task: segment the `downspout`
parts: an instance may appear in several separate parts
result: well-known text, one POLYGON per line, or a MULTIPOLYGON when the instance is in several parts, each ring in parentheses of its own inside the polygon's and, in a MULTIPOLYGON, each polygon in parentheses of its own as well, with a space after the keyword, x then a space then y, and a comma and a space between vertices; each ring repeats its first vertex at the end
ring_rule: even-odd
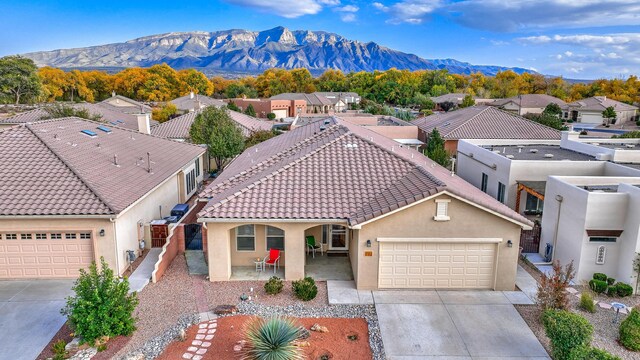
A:
POLYGON ((553 263, 556 249, 558 235, 560 218, 562 202, 563 202, 563 196, 559 194, 555 196, 555 198, 558 202, 558 209, 556 222, 555 227, 554 237, 552 245, 551 259, 551 263, 553 263))
POLYGON ((118 241, 116 227, 116 220, 115 218, 111 218, 109 219, 113 226, 113 231, 115 243, 115 253, 116 267, 118 276, 122 275, 121 274, 119 264, 119 254, 118 241))

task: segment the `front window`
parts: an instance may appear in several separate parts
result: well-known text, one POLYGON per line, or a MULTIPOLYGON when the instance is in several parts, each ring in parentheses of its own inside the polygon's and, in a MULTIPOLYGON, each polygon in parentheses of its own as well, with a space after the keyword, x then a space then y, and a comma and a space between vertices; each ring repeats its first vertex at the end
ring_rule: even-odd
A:
POLYGON ((31 240, 32 238, 32 234, 28 233, 24 233, 22 234, 21 235, 21 240, 31 240))
POLYGON ((274 249, 283 250, 285 249, 284 236, 284 230, 275 227, 267 226, 266 231, 266 243, 267 251, 274 249))
POLYGON ((77 237, 78 236, 74 233, 66 233, 65 235, 65 239, 76 239, 77 237))
POLYGON ((255 229, 254 225, 243 225, 236 228, 236 239, 237 251, 255 251, 255 229))
POLYGON ((593 236, 589 238, 590 243, 591 242, 615 242, 617 241, 617 237, 599 237, 593 236))
POLYGON ((17 234, 13 233, 8 233, 4 235, 5 240, 17 240, 17 234))
POLYGON ((497 200, 503 203, 504 203, 505 198, 505 194, 506 186, 500 182, 498 184, 498 189, 497 200))

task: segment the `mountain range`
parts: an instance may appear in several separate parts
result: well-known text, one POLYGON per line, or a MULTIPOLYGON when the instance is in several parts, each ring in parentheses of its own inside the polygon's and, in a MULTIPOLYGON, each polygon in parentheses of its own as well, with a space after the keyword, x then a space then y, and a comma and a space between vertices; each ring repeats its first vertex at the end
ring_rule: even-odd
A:
POLYGON ((130 67, 147 67, 156 64, 166 63, 175 69, 196 68, 208 74, 230 73, 243 74, 255 74, 274 67, 287 69, 306 68, 315 75, 319 74, 328 69, 337 69, 347 72, 386 70, 392 68, 414 70, 447 69, 450 73, 465 74, 479 72, 493 76, 499 71, 510 69, 518 73, 533 72, 527 69, 485 65, 474 65, 452 59, 425 59, 415 55, 394 50, 372 42, 365 43, 348 39, 337 34, 322 31, 290 30, 282 26, 259 32, 235 29, 211 32, 191 32, 169 33, 143 37, 120 43, 78 48, 28 53, 23 56, 33 59, 38 66, 51 66, 67 69, 104 69, 115 70, 130 67))

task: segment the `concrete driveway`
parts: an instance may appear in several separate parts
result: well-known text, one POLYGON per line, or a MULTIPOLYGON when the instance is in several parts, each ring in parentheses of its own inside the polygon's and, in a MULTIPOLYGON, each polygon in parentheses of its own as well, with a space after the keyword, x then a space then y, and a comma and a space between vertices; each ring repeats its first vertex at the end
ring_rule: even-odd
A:
POLYGON ((74 280, 27 280, 25 281, 0 281, 0 347, 1 351, 0 358, 4 359, 29 360, 35 359, 58 331, 67 319, 60 313, 60 309, 64 306, 66 297, 72 294, 71 288, 74 280))
POLYGON ((534 360, 549 359, 547 353, 506 296, 502 292, 482 291, 374 291, 373 295, 386 354, 389 359, 396 360, 438 359, 447 360, 491 360, 495 359, 534 360))

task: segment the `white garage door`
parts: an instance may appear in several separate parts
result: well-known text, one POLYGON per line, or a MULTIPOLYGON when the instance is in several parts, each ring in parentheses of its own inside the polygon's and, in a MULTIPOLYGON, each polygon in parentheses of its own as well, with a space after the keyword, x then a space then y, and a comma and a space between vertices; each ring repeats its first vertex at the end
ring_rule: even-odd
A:
POLYGON ((417 289, 421 288, 438 289, 446 288, 455 289, 493 289, 494 285, 497 245, 494 241, 490 243, 432 242, 390 242, 380 241, 379 273, 379 288, 406 288, 417 289))
POLYGON ((596 124, 601 124, 603 121, 601 114, 582 113, 582 115, 580 121, 581 123, 596 124))
POLYGON ((0 279, 35 278, 76 278, 79 274, 79 269, 88 267, 93 260, 92 232, 49 232, 27 233, 6 233, 0 234, 0 279))
POLYGON ((276 116, 276 119, 283 119, 287 117, 288 117, 288 113, 286 109, 283 109, 279 110, 273 110, 273 112, 276 116))

